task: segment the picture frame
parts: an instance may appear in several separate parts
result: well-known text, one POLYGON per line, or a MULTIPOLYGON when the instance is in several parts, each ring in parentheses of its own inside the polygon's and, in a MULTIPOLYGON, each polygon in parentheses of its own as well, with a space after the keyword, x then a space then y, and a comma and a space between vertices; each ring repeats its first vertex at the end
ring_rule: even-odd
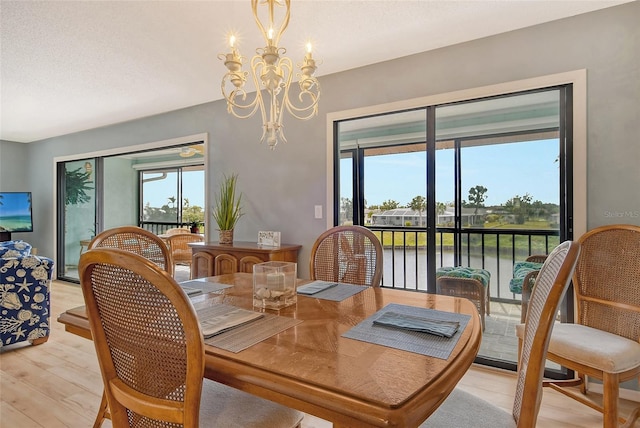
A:
POLYGON ((279 247, 281 240, 280 241, 281 233, 278 231, 258 231, 258 239, 257 243, 262 246, 279 247))

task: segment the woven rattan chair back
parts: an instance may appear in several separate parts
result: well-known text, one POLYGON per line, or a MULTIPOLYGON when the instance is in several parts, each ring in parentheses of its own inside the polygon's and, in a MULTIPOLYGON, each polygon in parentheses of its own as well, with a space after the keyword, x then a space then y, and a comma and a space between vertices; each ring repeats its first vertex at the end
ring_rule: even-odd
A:
POLYGON ((191 232, 189 229, 185 228, 170 228, 165 231, 163 235, 168 236, 170 236, 180 234, 190 234, 191 232))
POLYGON ((112 248, 116 248, 132 252, 141 256, 149 260, 168 272, 172 277, 174 273, 174 266, 168 246, 161 238, 151 232, 136 226, 124 226, 105 230, 96 236, 89 245, 88 249, 103 247, 112 248))
POLYGON ((636 341, 640 340, 640 293, 637 288, 640 283, 640 227, 631 225, 610 225, 593 229, 582 236, 579 240, 582 246, 582 252, 575 271, 573 281, 577 302, 577 323, 618 335, 636 341))
POLYGON ((527 313, 522 348, 518 368, 517 384, 513 410, 513 416, 518 423, 518 427, 535 427, 542 394, 542 380, 547 352, 552 329, 560 303, 568 287, 580 250, 580 246, 577 242, 566 241, 554 249, 546 259, 537 277, 527 313))
POLYGON ((166 239, 172 258, 174 265, 183 264, 191 265, 192 261, 192 252, 191 247, 187 244, 191 243, 204 241, 204 237, 198 234, 188 233, 190 234, 177 234, 170 236, 166 239))
POLYGON ((82 289, 114 427, 134 426, 139 427, 184 426, 197 427, 204 368, 204 348, 201 330, 194 310, 184 293, 168 273, 141 256, 120 249, 96 248, 81 255, 79 269, 82 289))
POLYGON ((323 233, 317 238, 311 251, 310 268, 311 279, 371 286, 379 286, 382 278, 383 258, 382 245, 374 233, 362 226, 337 226, 323 233))

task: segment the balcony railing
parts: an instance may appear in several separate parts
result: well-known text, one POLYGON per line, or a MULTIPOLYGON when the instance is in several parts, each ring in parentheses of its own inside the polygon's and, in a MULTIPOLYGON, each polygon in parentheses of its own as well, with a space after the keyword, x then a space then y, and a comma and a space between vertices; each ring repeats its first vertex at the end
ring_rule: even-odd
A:
MULTIPOLYGON (((451 266, 455 264, 486 269, 491 273, 491 300, 513 303, 520 301, 520 296, 509 291, 509 282, 513 275, 513 266, 516 261, 521 261, 533 254, 547 254, 559 244, 559 230, 500 229, 466 228, 460 234, 460 263, 454 263, 454 228, 436 228, 436 267, 451 266)), ((424 230, 411 227, 370 226, 383 244, 384 252, 383 286, 406 289, 427 290, 427 236, 424 230)))
POLYGON ((139 226, 144 229, 148 230, 155 234, 160 235, 166 232, 167 230, 172 228, 189 227, 190 223, 163 222, 158 222, 144 221, 139 223, 139 226))

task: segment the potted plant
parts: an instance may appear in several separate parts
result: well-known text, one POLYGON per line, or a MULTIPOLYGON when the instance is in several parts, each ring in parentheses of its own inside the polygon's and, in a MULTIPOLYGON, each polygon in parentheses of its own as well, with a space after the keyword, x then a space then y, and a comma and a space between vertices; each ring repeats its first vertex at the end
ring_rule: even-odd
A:
POLYGON ((194 234, 196 234, 200 233, 200 222, 195 221, 190 223, 190 232, 194 234))
POLYGON ((190 228, 191 233, 200 233, 200 226, 204 225, 204 213, 202 207, 195 205, 191 205, 188 198, 184 198, 183 203, 182 217, 183 221, 188 223, 190 228))
POLYGON ((234 174, 229 177, 225 175, 218 193, 215 198, 215 205, 213 208, 212 215, 218 227, 219 233, 219 240, 220 244, 233 244, 233 231, 235 226, 239 219, 243 214, 241 208, 241 200, 242 194, 237 194, 236 190, 237 178, 237 174, 234 174))

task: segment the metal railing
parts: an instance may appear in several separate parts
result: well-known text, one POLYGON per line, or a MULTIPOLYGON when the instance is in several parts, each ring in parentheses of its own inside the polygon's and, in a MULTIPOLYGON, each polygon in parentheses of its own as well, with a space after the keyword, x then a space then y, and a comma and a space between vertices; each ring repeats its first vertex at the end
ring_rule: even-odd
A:
MULTIPOLYGON (((454 261, 454 228, 436 228, 436 267, 459 265, 487 269, 491 274, 491 300, 511 303, 520 302, 520 296, 509 291, 509 282, 513 275, 513 266, 516 261, 523 261, 531 254, 547 254, 559 244, 559 230, 500 229, 466 228, 460 232, 459 255, 459 264, 454 261)), ((384 264, 382 285, 394 288, 421 290, 427 290, 427 236, 425 230, 409 227, 371 226, 370 229, 378 236, 384 247, 384 264)))
POLYGON ((149 231, 155 234, 160 235, 166 232, 167 230, 172 228, 189 227, 191 223, 161 222, 156 222, 144 221, 139 223, 140 227, 149 231))

